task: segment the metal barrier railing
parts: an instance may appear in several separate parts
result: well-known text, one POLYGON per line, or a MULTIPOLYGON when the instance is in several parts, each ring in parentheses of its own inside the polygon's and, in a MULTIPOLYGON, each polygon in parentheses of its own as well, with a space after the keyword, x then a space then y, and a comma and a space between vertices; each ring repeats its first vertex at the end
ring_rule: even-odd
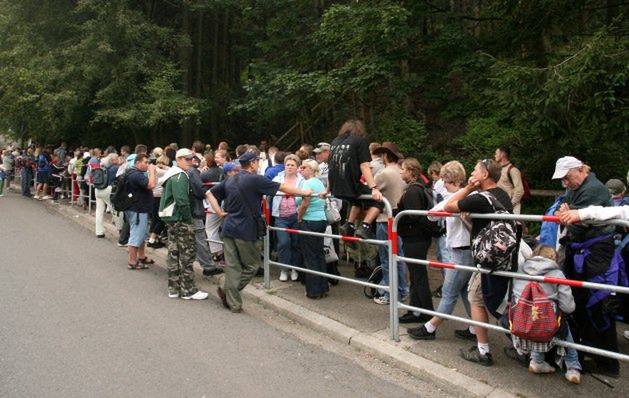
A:
MULTIPOLYGON (((388 292, 390 297, 389 306, 389 322, 393 339, 395 331, 399 329, 399 321, 395 304, 398 300, 398 283, 397 262, 394 262, 393 247, 397 248, 397 239, 392 239, 393 217, 393 212, 391 204, 384 196, 381 201, 384 203, 387 214, 387 224, 388 238, 386 241, 373 239, 365 239, 353 237, 305 231, 295 229, 274 227, 269 225, 270 221, 270 211, 264 202, 263 206, 267 223, 267 229, 264 241, 264 287, 270 290, 270 265, 278 266, 301 272, 325 277, 359 285, 375 288, 388 292), (389 285, 387 286, 370 283, 359 280, 326 273, 295 266, 291 264, 286 264, 270 260, 270 241, 269 237, 270 231, 277 231, 305 235, 325 237, 346 241, 357 242, 382 246, 387 248, 389 268, 397 268, 394 272, 389 272, 389 285)), ((357 199, 373 199, 371 195, 361 195, 357 199)), ((314 194, 310 196, 318 196, 314 194)))
MULTIPOLYGON (((505 271, 498 271, 492 272, 486 269, 456 264, 416 259, 397 255, 397 247, 394 247, 393 254, 395 265, 399 260, 407 263, 425 265, 432 267, 455 269, 506 277, 572 286, 576 287, 612 291, 610 292, 629 294, 629 287, 611 285, 559 278, 537 276, 505 271)), ((501 332, 511 334, 509 330, 500 326, 442 313, 408 305, 397 301, 393 306, 396 316, 399 308, 441 318, 458 321, 466 324, 501 332)), ((480 219, 527 221, 545 221, 559 223, 559 217, 553 216, 522 215, 504 214, 482 214, 472 213, 469 217, 480 219)), ((561 340, 556 340, 556 344, 565 347, 573 348, 580 351, 629 362, 629 355, 603 350, 598 348, 575 343, 571 343, 561 340)), ((441 211, 415 210, 406 210, 397 214, 393 222, 392 238, 397 242, 397 227, 400 219, 406 216, 460 217, 460 214, 441 211)), ((610 220, 607 224, 629 226, 629 222, 625 220, 610 220)), ((392 332, 394 341, 399 341, 399 328, 392 332)), ((397 273, 397 267, 391 267, 393 273, 397 273)), ((606 224, 600 222, 596 224, 606 224)))

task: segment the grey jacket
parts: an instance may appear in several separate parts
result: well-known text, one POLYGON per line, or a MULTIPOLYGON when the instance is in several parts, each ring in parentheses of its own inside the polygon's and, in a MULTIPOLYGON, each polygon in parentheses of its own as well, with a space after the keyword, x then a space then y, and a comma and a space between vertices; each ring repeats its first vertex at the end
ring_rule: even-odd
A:
MULTIPOLYGON (((564 274, 559 268, 558 264, 554 261, 540 256, 534 256, 519 265, 518 269, 518 273, 524 273, 530 275, 545 276, 557 278, 565 278, 564 274)), ((564 314, 569 314, 575 311, 575 303, 570 286, 547 283, 540 283, 541 286, 548 298, 558 303, 559 308, 564 314)), ((529 281, 521 279, 514 279, 513 284, 513 302, 516 304, 528 282, 529 281)))

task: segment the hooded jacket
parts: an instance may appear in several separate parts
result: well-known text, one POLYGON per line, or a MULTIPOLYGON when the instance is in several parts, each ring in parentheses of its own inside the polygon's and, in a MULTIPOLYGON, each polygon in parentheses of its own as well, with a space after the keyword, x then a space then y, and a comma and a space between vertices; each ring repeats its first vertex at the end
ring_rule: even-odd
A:
POLYGON ((188 224, 192 224, 192 218, 191 201, 189 195, 190 191, 188 177, 184 170, 176 166, 172 166, 166 173, 157 183, 164 186, 159 208, 159 216, 164 222, 172 223, 181 221, 188 224))
MULTIPOLYGON (((519 265, 518 272, 530 275, 541 276, 545 276, 557 278, 566 278, 555 261, 540 256, 536 256, 530 258, 519 265)), ((556 302, 563 313, 569 314, 575 311, 575 303, 570 286, 547 283, 540 283, 541 287, 548 298, 556 302)), ((513 302, 517 303, 525 287, 530 282, 523 279, 513 279, 513 302)))

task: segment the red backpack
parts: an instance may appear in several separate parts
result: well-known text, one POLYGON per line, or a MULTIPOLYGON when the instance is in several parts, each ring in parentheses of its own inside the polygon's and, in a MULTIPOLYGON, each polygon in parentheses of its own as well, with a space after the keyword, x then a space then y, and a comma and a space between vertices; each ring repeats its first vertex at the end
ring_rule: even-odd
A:
POLYGON ((542 343, 547 343, 553 338, 559 329, 561 318, 561 314, 555 302, 547 297, 543 289, 539 283, 535 282, 529 282, 525 287, 517 303, 509 307, 509 329, 513 335, 525 340, 542 343))
MULTIPOLYGON (((522 202, 531 198, 531 194, 530 185, 528 180, 525 174, 520 170, 521 177, 523 189, 523 195, 521 199, 522 202)), ((513 181, 510 172, 513 167, 514 167, 511 163, 508 168, 507 173, 510 182, 513 186, 513 181)))

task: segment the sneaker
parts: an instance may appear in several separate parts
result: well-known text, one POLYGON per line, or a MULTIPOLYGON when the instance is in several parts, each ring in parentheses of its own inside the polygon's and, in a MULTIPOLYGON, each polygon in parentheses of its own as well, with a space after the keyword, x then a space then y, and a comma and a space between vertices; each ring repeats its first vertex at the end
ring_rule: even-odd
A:
POLYGON ((285 282, 288 281, 288 275, 287 271, 282 270, 279 277, 279 281, 285 282))
POLYGON ((460 356, 464 359, 471 362, 477 363, 483 366, 493 366, 493 361, 491 353, 488 353, 482 356, 479 351, 477 346, 473 346, 467 350, 461 349, 460 352, 460 356))
POLYGON ((291 270, 291 281, 297 281, 299 277, 299 275, 297 271, 295 270, 291 270))
POLYGON ((529 364, 528 371, 532 373, 539 374, 545 374, 554 373, 556 369, 545 361, 541 363, 538 363, 532 360, 531 360, 529 364))
POLYGON ((99 234, 95 236, 98 238, 105 238, 105 235, 103 234, 99 234))
POLYGON ((467 329, 459 330, 455 330, 454 333, 455 337, 465 340, 476 341, 476 335, 470 332, 468 327, 467 329))
POLYGON ((339 234, 343 236, 354 236, 355 230, 355 228, 353 223, 345 222, 344 224, 339 227, 339 234))
POLYGON ((117 245, 119 247, 126 247, 129 245, 126 243, 122 243, 118 242, 117 245))
POLYGON ((625 330, 623 334, 624 338, 629 340, 629 330, 625 330))
POLYGON ((145 245, 148 247, 156 249, 161 248, 165 246, 161 241, 157 240, 153 242, 149 242, 145 245))
POLYGON ((62 193, 62 189, 58 187, 59 188, 55 188, 54 192, 60 193, 61 191, 62 193))
POLYGON ((45 196, 40 199, 43 200, 47 200, 52 199, 52 197, 48 195, 45 196))
POLYGON ((399 317, 399 323, 417 323, 421 322, 420 320, 420 316, 418 316, 414 315, 414 313, 410 311, 399 317))
POLYGON ((34 194, 33 199, 38 200, 40 199, 40 196, 39 195, 35 195, 34 194))
POLYGON ((399 302, 404 302, 408 301, 409 297, 409 294, 405 294, 407 295, 399 295, 399 302))
POLYGON ((518 352, 513 346, 508 346, 503 348, 503 353, 504 351, 505 356, 516 361, 521 365, 524 367, 529 367, 530 362, 529 357, 527 354, 523 354, 518 352))
POLYGON ((385 296, 379 296, 381 297, 376 297, 373 299, 374 303, 381 305, 386 305, 390 304, 390 302, 389 297, 385 296))
POLYGON ((169 291, 168 296, 170 298, 179 298, 179 293, 177 292, 173 292, 169 291))
POLYGON ((355 236, 364 239, 375 239, 375 235, 372 227, 367 226, 363 225, 359 226, 355 233, 355 236))
POLYGON ((436 336, 436 332, 429 333, 423 324, 421 326, 414 328, 407 329, 409 337, 416 340, 434 340, 436 336))
POLYGON ((577 369, 568 369, 565 374, 565 378, 571 383, 576 384, 580 384, 581 378, 581 372, 577 369))
POLYGON ((182 299, 187 300, 204 300, 208 298, 208 293, 200 290, 197 291, 197 292, 192 295, 185 296, 181 296, 182 299))
POLYGON ((442 296, 442 285, 440 285, 436 290, 432 292, 432 297, 439 298, 443 297, 442 296))

